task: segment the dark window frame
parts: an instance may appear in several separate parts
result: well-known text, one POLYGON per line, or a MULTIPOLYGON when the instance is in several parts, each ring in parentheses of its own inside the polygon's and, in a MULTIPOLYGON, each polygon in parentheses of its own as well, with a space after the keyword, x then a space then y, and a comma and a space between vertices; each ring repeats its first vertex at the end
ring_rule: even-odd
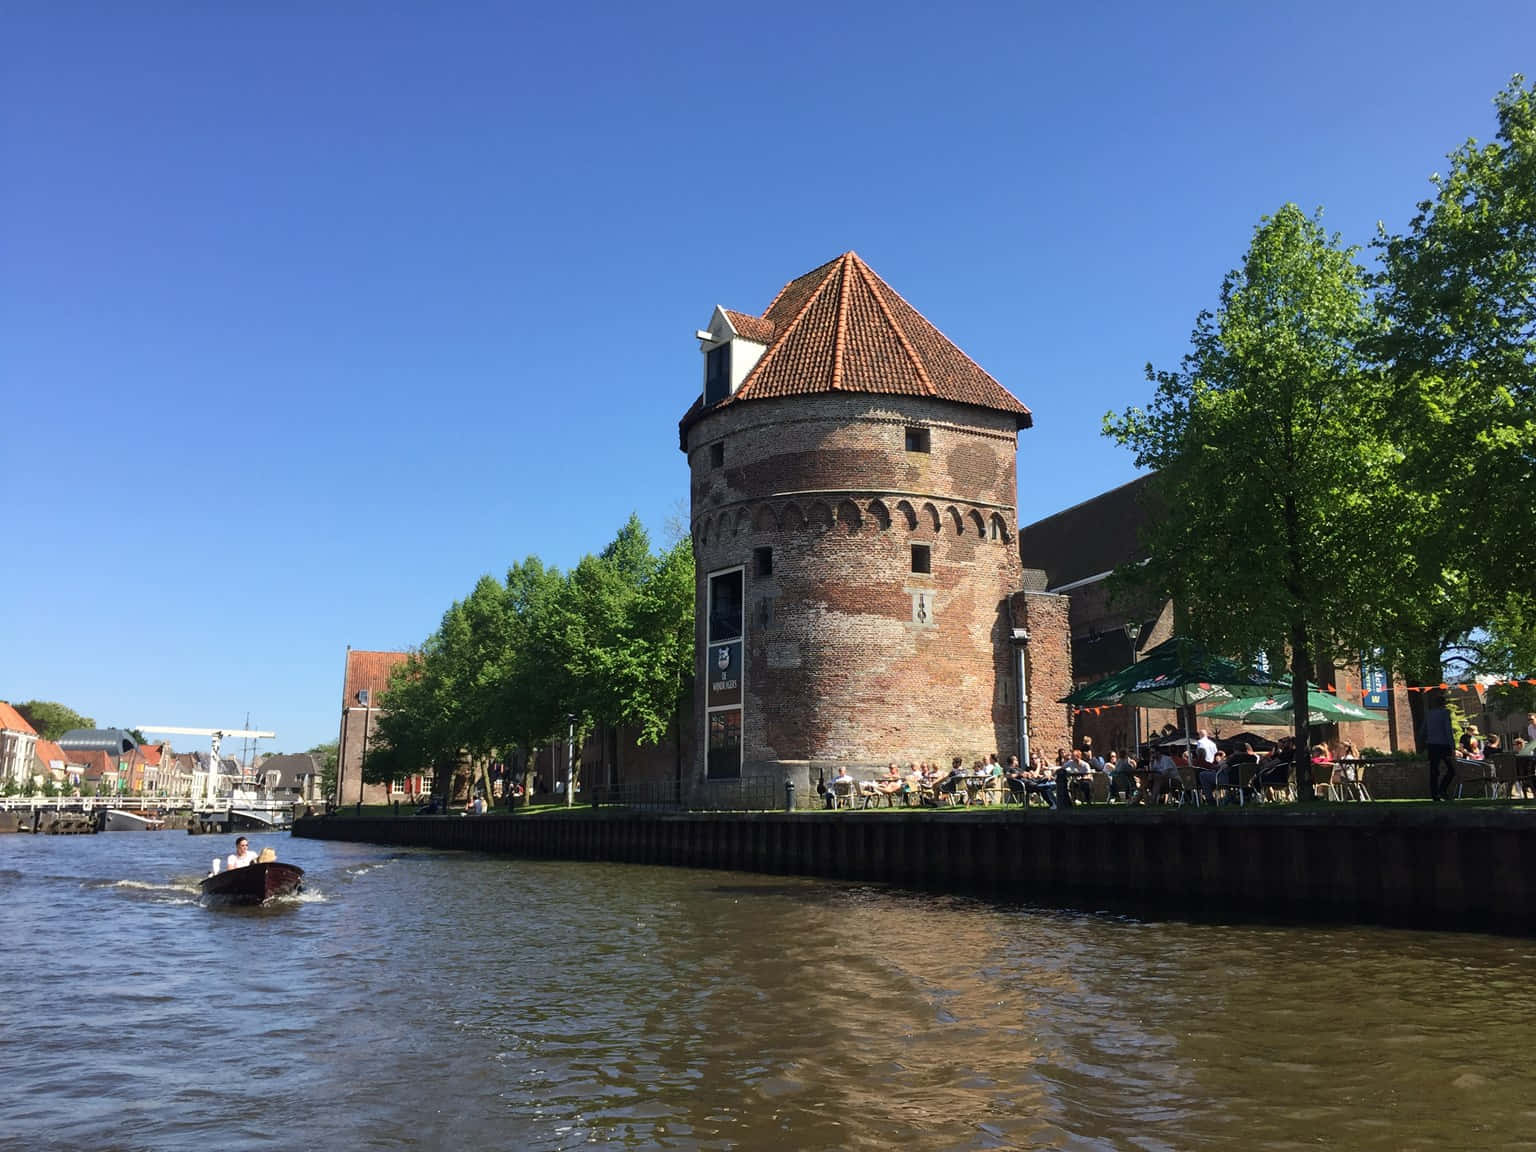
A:
POLYGON ((931 453, 931 437, 929 429, 922 427, 910 427, 905 428, 905 451, 926 454, 931 453))
POLYGON ((931 574, 932 570, 931 546, 923 544, 912 544, 911 549, 911 572, 921 574, 931 574))

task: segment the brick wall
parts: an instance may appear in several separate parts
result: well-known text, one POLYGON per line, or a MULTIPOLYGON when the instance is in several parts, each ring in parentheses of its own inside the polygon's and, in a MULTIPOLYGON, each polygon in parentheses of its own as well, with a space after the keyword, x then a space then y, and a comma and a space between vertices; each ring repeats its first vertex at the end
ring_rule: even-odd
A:
MULTIPOLYGON (((743 564, 745 605, 743 751, 747 774, 779 772, 784 762, 871 764, 1009 752, 1016 741, 1016 707, 1009 641, 1008 596, 1021 585, 1016 543, 1016 428, 1012 416, 922 398, 820 394, 732 405, 701 420, 688 431, 692 526, 697 568, 697 614, 701 633, 707 622, 708 573, 743 564), (772 576, 756 576, 753 549, 772 548, 772 576), (912 572, 912 545, 930 548, 931 573, 912 572), (929 452, 907 451, 906 429, 927 430, 929 452), (723 463, 711 463, 716 443, 723 449, 723 463)), ((706 672, 702 642, 698 662, 694 773, 703 776, 706 672)))
POLYGON ((1028 685, 1028 728, 1030 752, 1044 756, 1054 755, 1056 748, 1067 746, 1071 733, 1071 708, 1057 701, 1072 690, 1072 664, 1068 619, 1071 601, 1065 596, 1046 592, 1018 592, 1012 597, 1013 615, 1017 626, 1027 629, 1030 637, 1026 650, 1028 685))

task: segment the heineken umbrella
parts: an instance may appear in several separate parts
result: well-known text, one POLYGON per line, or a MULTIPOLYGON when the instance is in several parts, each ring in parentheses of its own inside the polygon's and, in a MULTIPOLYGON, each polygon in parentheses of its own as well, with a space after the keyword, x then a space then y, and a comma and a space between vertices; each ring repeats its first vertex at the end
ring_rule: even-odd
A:
MULTIPOLYGON (((1241 722, 1292 725, 1294 716, 1293 703, 1290 694, 1253 696, 1226 700, 1204 713, 1207 718, 1233 719, 1241 722)), ((1307 696, 1309 724, 1322 724, 1343 721, 1372 721, 1385 722, 1387 716, 1363 708, 1309 686, 1307 696)))
POLYGON ((1176 636, 1150 650, 1142 659, 1102 679, 1075 690, 1059 702, 1085 707, 1110 706, 1121 703, 1146 708, 1182 708, 1209 700, 1225 700, 1248 695, 1261 688, 1288 687, 1288 680, 1274 678, 1224 658, 1209 655, 1201 645, 1176 636))

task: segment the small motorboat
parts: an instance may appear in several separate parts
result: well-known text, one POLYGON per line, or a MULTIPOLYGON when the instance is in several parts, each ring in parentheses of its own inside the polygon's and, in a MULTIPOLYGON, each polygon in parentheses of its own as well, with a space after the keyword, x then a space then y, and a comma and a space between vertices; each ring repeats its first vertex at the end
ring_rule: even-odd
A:
POLYGON ((256 863, 211 874, 201 881, 201 892, 213 902, 227 904, 259 905, 275 898, 295 894, 302 890, 303 869, 294 865, 274 861, 256 863))

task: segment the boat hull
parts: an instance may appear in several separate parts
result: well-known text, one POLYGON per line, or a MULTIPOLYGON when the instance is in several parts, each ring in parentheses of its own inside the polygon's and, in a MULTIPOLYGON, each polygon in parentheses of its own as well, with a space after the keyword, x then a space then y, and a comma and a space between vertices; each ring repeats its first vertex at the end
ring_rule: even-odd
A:
POLYGON ((252 864, 242 868, 231 869, 206 877, 201 883, 202 894, 213 903, 255 905, 264 903, 275 898, 296 893, 302 890, 303 869, 294 865, 278 862, 252 864))
POLYGON ((104 828, 108 832, 129 831, 148 831, 163 830, 165 821, 161 818, 146 816, 140 813, 114 809, 110 809, 106 814, 104 828))

